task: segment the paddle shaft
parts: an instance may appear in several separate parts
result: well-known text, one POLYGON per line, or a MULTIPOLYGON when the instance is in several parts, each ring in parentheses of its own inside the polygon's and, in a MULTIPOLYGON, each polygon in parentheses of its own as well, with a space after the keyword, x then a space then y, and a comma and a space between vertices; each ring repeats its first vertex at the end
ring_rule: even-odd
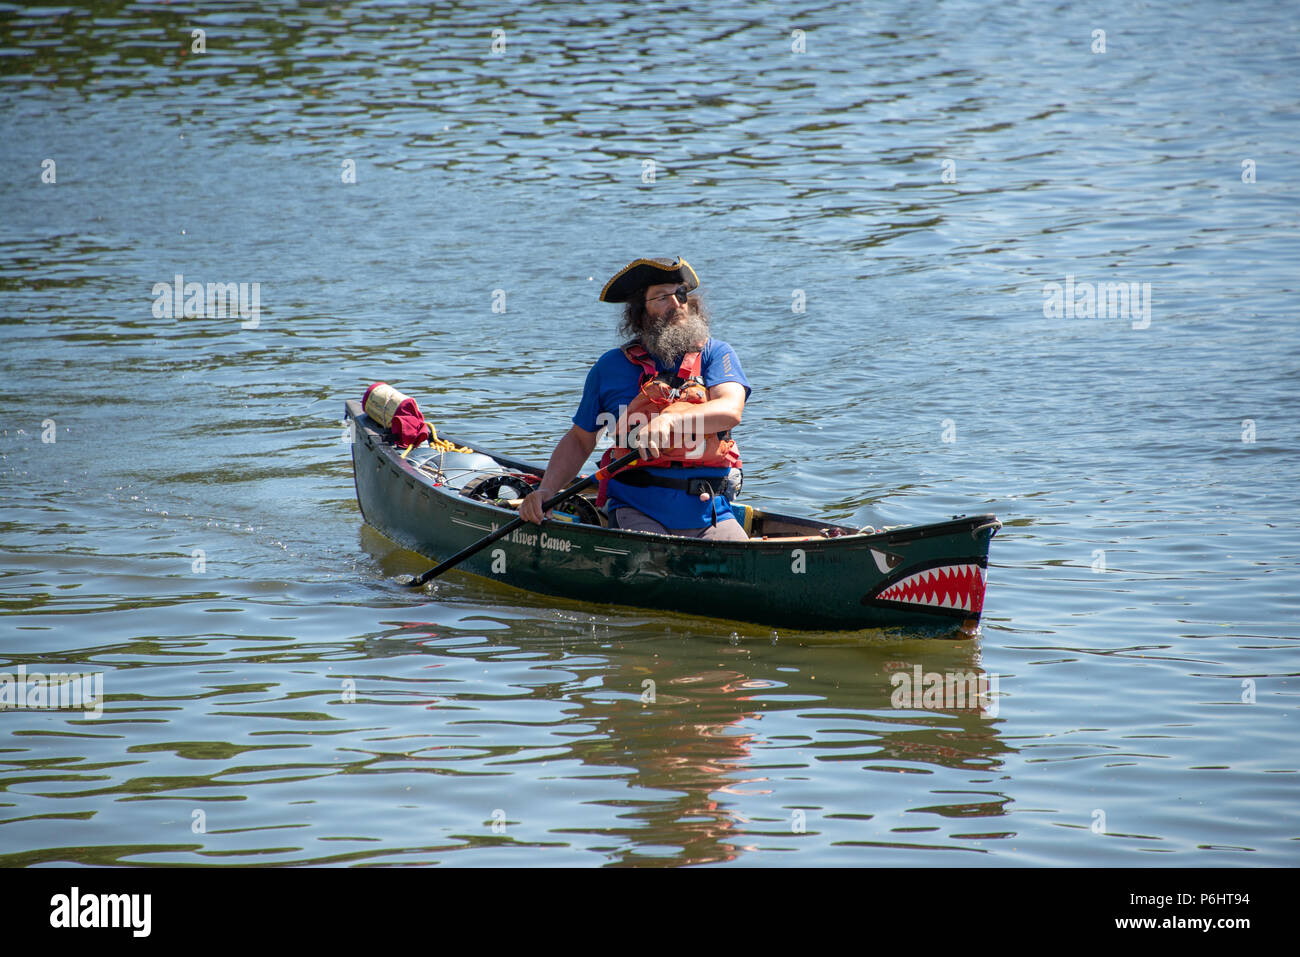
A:
MULTIPOLYGON (((408 587, 418 587, 476 554, 484 548, 506 536, 526 522, 522 517, 518 517, 481 540, 467 547, 411 581, 408 587)), ((586 477, 577 481, 542 504, 543 514, 598 482, 601 476, 630 465, 640 457, 639 451, 632 451, 586 477)))

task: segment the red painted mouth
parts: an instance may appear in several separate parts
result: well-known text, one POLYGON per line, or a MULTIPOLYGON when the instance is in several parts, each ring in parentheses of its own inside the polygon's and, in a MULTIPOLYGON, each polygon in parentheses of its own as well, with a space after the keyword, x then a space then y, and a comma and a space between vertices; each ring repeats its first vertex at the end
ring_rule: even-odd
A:
POLYGON ((969 563, 935 567, 914 573, 886 587, 876 595, 876 599, 979 615, 982 610, 987 570, 979 565, 969 563))

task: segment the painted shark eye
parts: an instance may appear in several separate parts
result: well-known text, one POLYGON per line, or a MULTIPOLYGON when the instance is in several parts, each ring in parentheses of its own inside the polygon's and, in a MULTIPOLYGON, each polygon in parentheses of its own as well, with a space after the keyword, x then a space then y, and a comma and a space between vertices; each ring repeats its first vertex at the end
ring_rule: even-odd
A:
POLYGON ((881 573, 887 573, 898 566, 902 561, 902 556, 886 552, 871 548, 870 551, 877 567, 881 573))

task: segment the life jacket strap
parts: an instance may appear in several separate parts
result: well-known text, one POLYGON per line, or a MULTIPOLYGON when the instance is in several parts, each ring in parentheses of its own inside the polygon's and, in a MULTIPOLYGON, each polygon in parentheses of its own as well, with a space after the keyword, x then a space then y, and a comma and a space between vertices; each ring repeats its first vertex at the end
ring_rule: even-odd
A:
MULTIPOLYGON (((642 369, 642 385, 661 376, 667 377, 668 373, 659 373, 655 361, 648 351, 638 342, 632 342, 621 348, 628 360, 642 369)), ((702 357, 699 351, 685 354, 673 379, 670 383, 675 389, 679 389, 694 379, 702 383, 702 357)))
POLYGON ((707 492, 712 496, 719 496, 726 493, 726 477, 702 477, 678 478, 661 476, 649 473, 642 469, 632 469, 615 474, 612 480, 634 487, 660 487, 674 489, 697 495, 707 492))

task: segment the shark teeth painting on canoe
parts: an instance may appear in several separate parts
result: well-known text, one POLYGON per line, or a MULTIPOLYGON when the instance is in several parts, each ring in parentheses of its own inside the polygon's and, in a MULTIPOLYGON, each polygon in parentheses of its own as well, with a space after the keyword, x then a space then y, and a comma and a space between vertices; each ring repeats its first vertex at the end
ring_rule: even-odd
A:
POLYGON ((517 527, 478 552, 471 547, 517 519, 520 497, 540 479, 542 468, 479 448, 452 447, 444 438, 434 447, 395 444, 389 429, 369 416, 358 401, 347 402, 357 498, 364 520, 392 541, 429 559, 448 559, 467 549, 471 552, 454 570, 525 591, 603 604, 613 604, 794 629, 841 632, 868 629, 904 629, 910 634, 973 638, 983 611, 990 542, 1002 524, 992 514, 956 515, 945 521, 876 530, 787 515, 731 500, 731 511, 750 537, 743 541, 716 541, 608 527, 597 509, 579 495, 539 525, 517 527))
POLYGON ((921 606, 941 614, 946 613, 959 618, 978 616, 982 612, 987 574, 985 565, 975 562, 950 564, 945 562, 922 568, 910 568, 896 575, 863 597, 862 603, 892 603, 921 606))

